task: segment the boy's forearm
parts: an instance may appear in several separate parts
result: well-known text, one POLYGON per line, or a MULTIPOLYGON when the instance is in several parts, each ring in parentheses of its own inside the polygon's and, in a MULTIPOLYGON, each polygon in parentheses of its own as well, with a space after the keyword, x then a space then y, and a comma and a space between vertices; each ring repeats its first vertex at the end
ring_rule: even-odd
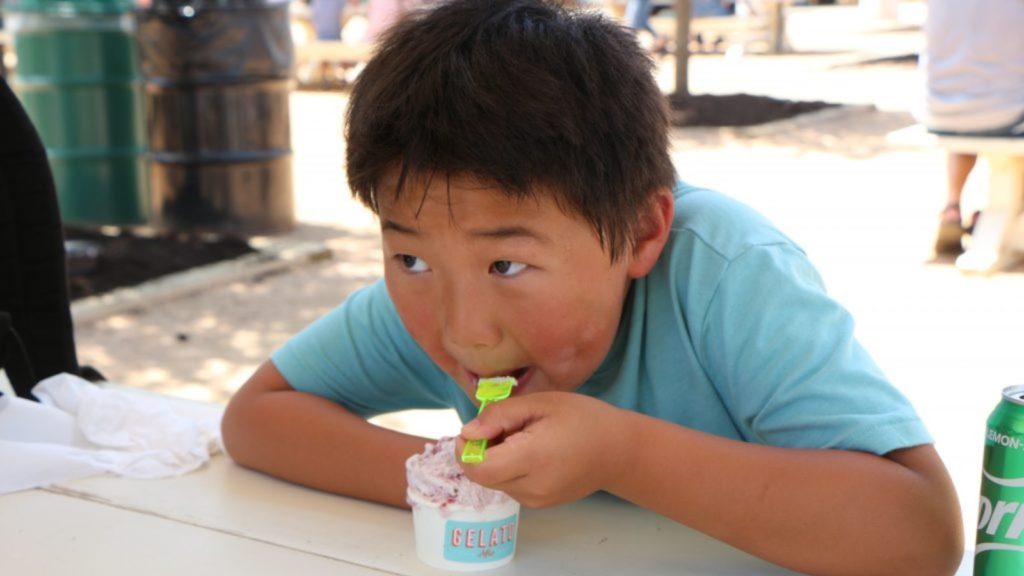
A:
POLYGON ((428 440, 395 432, 371 424, 328 400, 288 389, 236 397, 226 412, 223 427, 225 445, 229 454, 238 464, 300 484, 327 491, 406 508, 404 461, 411 455, 422 450, 428 440))
POLYGON ((621 470, 647 470, 647 474, 625 473, 613 478, 607 490, 777 564, 812 574, 953 574, 962 555, 962 527, 955 492, 941 463, 930 445, 897 452, 888 458, 850 451, 789 449, 748 444, 712 436, 636 414, 628 414, 634 450, 621 470))

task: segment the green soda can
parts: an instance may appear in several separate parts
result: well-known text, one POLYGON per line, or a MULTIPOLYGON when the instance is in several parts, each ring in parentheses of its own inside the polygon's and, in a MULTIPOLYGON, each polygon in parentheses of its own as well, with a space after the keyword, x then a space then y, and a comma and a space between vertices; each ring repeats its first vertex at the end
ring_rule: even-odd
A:
POLYGON ((990 416, 987 422, 974 566, 974 576, 1007 576, 1024 574, 1024 386, 1012 386, 1003 390, 1002 399, 990 416))

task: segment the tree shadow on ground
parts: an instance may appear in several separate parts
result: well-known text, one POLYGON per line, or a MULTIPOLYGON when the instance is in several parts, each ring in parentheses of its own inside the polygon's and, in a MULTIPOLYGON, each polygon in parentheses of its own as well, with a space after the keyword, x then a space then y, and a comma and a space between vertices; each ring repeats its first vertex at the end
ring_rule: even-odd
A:
POLYGON ((379 279, 382 274, 379 234, 368 231, 351 232, 330 227, 302 225, 294 234, 305 241, 318 237, 331 247, 332 256, 221 286, 214 290, 202 290, 187 296, 187 305, 179 306, 172 301, 75 325, 79 357, 85 362, 98 367, 109 379, 158 392, 169 393, 204 401, 225 401, 263 361, 289 338, 342 302, 352 292, 379 279))
POLYGON ((718 148, 727 146, 740 147, 772 147, 789 150, 796 154, 827 153, 855 159, 869 158, 894 150, 894 145, 886 139, 889 133, 914 124, 916 120, 906 111, 882 111, 869 106, 845 106, 834 108, 827 108, 785 120, 756 126, 731 128, 686 127, 672 129, 673 143, 678 147, 718 148))

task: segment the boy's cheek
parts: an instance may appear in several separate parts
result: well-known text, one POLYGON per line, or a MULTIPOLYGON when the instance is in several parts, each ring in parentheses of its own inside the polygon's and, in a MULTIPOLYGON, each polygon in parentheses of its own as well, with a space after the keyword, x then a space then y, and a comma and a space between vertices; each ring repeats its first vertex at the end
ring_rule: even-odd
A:
MULTIPOLYGON (((461 373, 461 367, 445 350, 439 333, 434 327, 432 322, 415 313, 404 313, 399 307, 399 315, 406 329, 419 346, 425 351, 432 361, 465 390, 465 386, 461 373)), ((471 395, 472 390, 466 393, 471 395)))
POLYGON ((431 311, 420 302, 410 301, 410 299, 400 295, 392 296, 399 317, 405 327, 420 346, 427 350, 433 350, 440 343, 438 322, 431 311))

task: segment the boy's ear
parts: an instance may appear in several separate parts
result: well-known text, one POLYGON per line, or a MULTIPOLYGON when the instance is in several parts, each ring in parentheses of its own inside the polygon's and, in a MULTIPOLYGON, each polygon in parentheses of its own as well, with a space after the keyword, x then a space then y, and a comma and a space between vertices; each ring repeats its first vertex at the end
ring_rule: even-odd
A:
POLYGON ((644 276, 653 268, 659 257, 668 238, 674 216, 674 197, 670 189, 661 187, 650 200, 640 221, 640 228, 634 249, 631 255, 628 271, 631 278, 638 278, 644 276))

